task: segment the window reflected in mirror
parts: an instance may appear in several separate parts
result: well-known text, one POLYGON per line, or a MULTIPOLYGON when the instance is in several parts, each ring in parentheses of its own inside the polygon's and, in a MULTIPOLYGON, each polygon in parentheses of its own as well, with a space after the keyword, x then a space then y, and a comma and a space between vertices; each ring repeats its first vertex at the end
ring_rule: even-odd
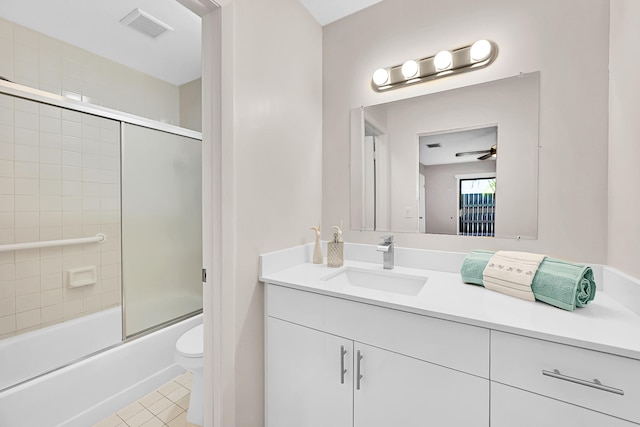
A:
POLYGON ((495 202, 497 147, 497 125, 472 129, 458 130, 433 134, 418 135, 419 147, 419 195, 419 233, 477 236, 495 236, 495 202))

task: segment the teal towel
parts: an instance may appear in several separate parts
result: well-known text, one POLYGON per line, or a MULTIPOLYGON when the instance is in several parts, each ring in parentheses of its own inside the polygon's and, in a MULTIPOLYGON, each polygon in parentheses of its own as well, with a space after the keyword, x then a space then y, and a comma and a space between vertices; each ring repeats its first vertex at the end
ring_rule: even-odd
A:
MULTIPOLYGON (((587 266, 546 257, 540 265, 533 280, 531 288, 536 300, 570 311, 574 311, 576 307, 584 307, 595 298, 596 288, 592 269, 587 266)), ((462 279, 464 283, 483 285, 483 272, 489 259, 493 256, 493 252, 476 250, 469 253, 463 263, 461 270, 462 279)))

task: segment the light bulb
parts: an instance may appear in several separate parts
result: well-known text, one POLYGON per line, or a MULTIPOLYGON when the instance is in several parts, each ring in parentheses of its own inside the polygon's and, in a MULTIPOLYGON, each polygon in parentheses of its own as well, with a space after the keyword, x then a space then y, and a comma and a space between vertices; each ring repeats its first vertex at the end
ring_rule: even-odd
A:
POLYGON ((491 43, 486 40, 478 40, 471 46, 470 53, 470 59, 475 62, 481 61, 485 59, 490 55, 492 48, 491 43))
POLYGON ((435 56, 433 61, 435 67, 437 71, 446 69, 450 67, 452 63, 452 54, 448 51, 439 51, 435 56))
POLYGON ((418 63, 414 60, 407 60, 407 61, 403 63, 401 71, 403 75, 406 79, 409 79, 417 76, 418 74, 419 68, 418 63))
POLYGON ((389 78, 389 73, 386 69, 380 68, 375 71, 372 78, 374 83, 378 86, 380 86, 384 85, 388 82, 389 78))

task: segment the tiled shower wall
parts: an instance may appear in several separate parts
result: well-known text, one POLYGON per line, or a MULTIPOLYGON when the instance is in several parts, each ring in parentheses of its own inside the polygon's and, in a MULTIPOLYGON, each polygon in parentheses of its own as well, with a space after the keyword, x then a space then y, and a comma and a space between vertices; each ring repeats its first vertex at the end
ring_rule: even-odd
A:
POLYGON ((110 108, 166 123, 180 125, 180 91, 179 87, 155 78, 53 38, 0 18, 0 75, 16 83, 70 98, 110 108))
POLYGON ((49 248, 0 252, 0 339, 44 326, 57 323, 120 304, 120 139, 119 122, 0 94, 0 244, 89 237, 101 232, 107 235, 107 242, 49 248), (99 276, 96 284, 78 288, 68 287, 68 269, 95 265, 99 276))

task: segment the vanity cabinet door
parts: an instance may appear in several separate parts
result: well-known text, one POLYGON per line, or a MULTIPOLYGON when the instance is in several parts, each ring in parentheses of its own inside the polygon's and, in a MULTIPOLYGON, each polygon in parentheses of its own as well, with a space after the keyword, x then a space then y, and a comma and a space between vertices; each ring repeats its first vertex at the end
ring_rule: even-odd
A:
POLYGON ((638 426, 636 424, 564 402, 535 394, 508 386, 496 383, 491 383, 491 427, 532 427, 551 426, 574 427, 627 427, 638 426))
POLYGON ((391 426, 414 427, 434 426, 443 427, 489 427, 489 381, 478 377, 395 353, 355 342, 354 381, 354 427, 387 427, 391 426), (358 382, 358 371, 362 377, 358 382))
POLYGON ((353 418, 353 372, 353 342, 339 337, 270 317, 267 317, 266 373, 266 411, 267 427, 351 427, 353 418))

